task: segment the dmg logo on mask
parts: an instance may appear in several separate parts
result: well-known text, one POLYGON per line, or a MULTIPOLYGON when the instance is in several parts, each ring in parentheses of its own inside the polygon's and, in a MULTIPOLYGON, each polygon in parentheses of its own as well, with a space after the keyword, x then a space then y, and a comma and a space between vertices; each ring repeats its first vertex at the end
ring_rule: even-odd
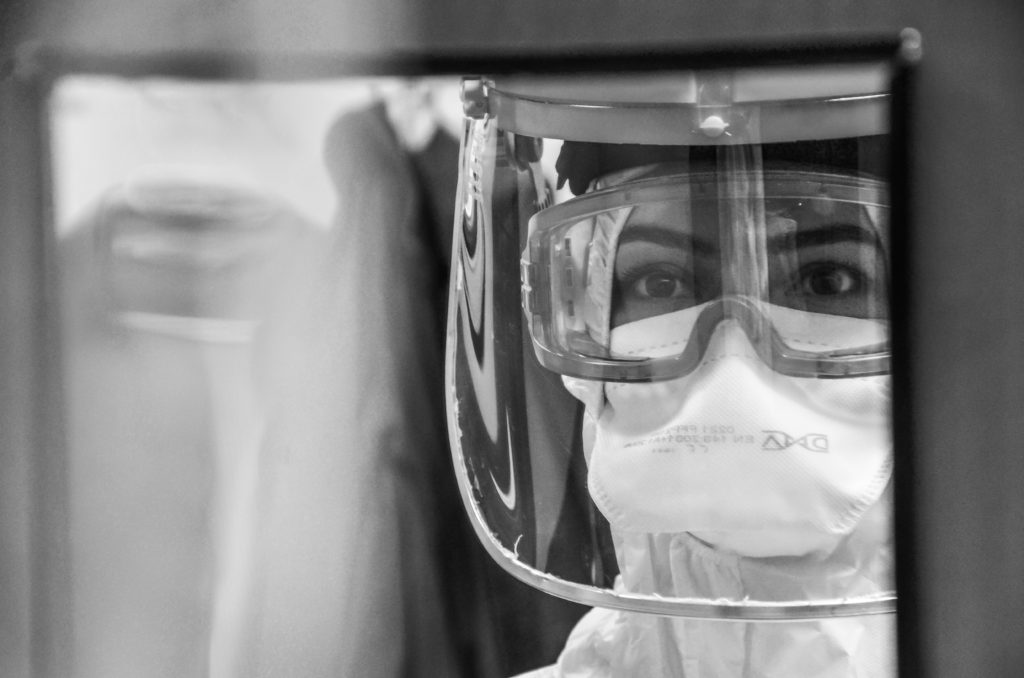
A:
POLYGON ((763 431, 766 436, 762 444, 762 450, 778 451, 785 450, 795 445, 799 446, 810 451, 826 453, 829 451, 829 441, 827 436, 823 434, 812 433, 796 438, 782 431, 772 430, 763 431))

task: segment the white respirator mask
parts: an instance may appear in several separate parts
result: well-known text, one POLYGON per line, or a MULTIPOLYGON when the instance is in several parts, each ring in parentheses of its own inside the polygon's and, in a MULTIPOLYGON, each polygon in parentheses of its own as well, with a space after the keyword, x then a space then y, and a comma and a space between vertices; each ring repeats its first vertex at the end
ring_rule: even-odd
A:
MULTIPOLYGON (((827 554, 855 528, 862 514, 880 499, 891 477, 892 457, 889 430, 889 378, 876 376, 829 380, 790 377, 774 373, 759 357, 740 326, 731 320, 718 326, 699 366, 693 373, 670 381, 643 384, 607 383, 601 405, 593 395, 585 396, 594 428, 588 480, 594 502, 615 528, 630 532, 671 533, 688 532, 706 543, 742 556, 761 557, 827 554)), ((643 319, 611 330, 611 347, 625 353, 643 342, 657 342, 659 326, 670 324, 665 317, 643 319)), ((576 381, 569 389, 580 394, 583 383, 576 381)), ((699 314, 700 307, 675 313, 699 314)))

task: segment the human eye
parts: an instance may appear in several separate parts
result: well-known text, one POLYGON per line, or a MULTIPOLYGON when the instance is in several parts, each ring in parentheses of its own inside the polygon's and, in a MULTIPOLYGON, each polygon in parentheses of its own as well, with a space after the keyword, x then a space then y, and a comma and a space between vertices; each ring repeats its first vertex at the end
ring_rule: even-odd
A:
POLYGON ((633 242, 621 248, 617 257, 612 297, 612 326, 674 311, 694 305, 696 294, 692 266, 680 249, 649 243, 633 242))
POLYGON ((862 292, 868 283, 863 272, 837 262, 816 262, 802 267, 798 281, 799 290, 801 294, 811 297, 835 297, 845 295, 855 295, 862 292))
POLYGON ((846 246, 823 252, 803 251, 789 272, 777 270, 773 276, 772 301, 791 308, 817 313, 862 318, 885 317, 887 304, 884 267, 872 249, 856 246, 846 246))
POLYGON ((653 266, 640 271, 632 271, 624 275, 620 281, 625 296, 641 300, 654 301, 678 299, 686 295, 688 291, 684 284, 683 271, 677 267, 663 264, 653 266))

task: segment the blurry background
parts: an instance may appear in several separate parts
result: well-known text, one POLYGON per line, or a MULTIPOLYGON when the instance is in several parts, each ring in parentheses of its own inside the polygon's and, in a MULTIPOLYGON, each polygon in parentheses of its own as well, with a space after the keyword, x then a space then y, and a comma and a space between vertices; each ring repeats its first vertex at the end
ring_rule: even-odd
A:
POLYGON ((320 82, 252 83, 76 77, 59 80, 49 101, 63 352, 73 677, 89 678, 214 676, 495 676, 516 673, 554 660, 581 608, 536 593, 499 570, 472 535, 451 473, 442 396, 444 309, 457 176, 460 105, 455 80, 352 79, 320 82))
POLYGON ((324 137, 333 120, 344 111, 368 105, 377 91, 387 87, 388 81, 364 79, 277 83, 184 81, 175 79, 127 79, 82 75, 59 80, 50 101, 56 221, 59 230, 67 229, 107 188, 145 173, 183 165, 212 177, 216 176, 279 196, 315 225, 325 229, 329 221, 335 198, 322 162, 324 137))

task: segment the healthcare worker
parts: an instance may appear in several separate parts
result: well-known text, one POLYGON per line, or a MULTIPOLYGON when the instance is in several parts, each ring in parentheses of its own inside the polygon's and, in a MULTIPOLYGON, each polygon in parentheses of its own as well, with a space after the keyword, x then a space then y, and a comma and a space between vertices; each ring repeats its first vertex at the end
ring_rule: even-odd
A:
POLYGON ((889 677, 895 675, 889 344, 890 226, 887 189, 890 75, 883 65, 856 63, 664 73, 468 79, 464 82, 465 125, 449 317, 447 362, 449 430, 464 502, 485 547, 510 573, 550 593, 594 606, 571 633, 557 664, 539 669, 536 676, 807 677, 889 677))

